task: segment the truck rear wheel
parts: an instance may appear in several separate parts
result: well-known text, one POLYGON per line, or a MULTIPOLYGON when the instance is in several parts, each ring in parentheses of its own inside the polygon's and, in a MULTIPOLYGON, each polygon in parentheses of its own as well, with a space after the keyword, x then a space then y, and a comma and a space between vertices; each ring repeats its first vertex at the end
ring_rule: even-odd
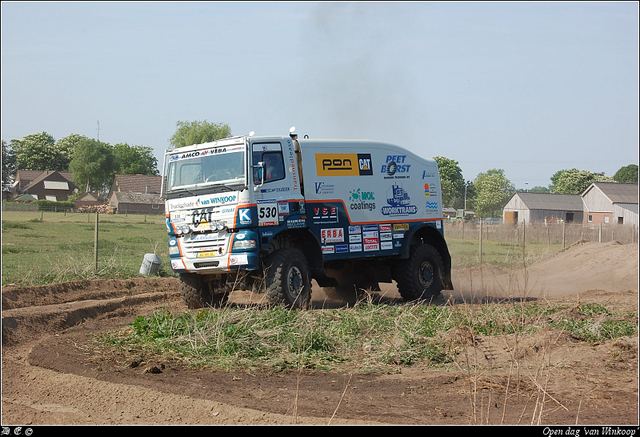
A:
POLYGON ((404 300, 409 301, 424 299, 439 295, 443 287, 442 283, 443 271, 443 262, 439 253, 434 247, 426 244, 416 244, 411 246, 410 255, 408 260, 398 267, 397 276, 398 290, 404 300))
POLYGON ((226 302, 228 297, 228 293, 218 293, 212 294, 207 283, 203 279, 201 275, 190 273, 180 274, 180 292, 186 305, 190 309, 199 309, 207 306, 216 307, 223 306, 226 302))
POLYGON ((303 309, 308 309, 311 301, 311 287, 308 263, 303 255, 299 250, 291 248, 284 248, 277 250, 268 256, 265 262, 265 281, 267 297, 271 303, 279 304, 283 304, 290 308, 303 309))

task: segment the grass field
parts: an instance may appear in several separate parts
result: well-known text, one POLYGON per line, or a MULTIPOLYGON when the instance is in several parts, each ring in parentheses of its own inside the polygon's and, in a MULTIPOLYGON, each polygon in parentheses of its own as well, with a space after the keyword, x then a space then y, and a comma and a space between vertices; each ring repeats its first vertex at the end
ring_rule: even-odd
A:
POLYGON ((98 227, 98 267, 96 271, 94 255, 95 214, 87 214, 56 212, 19 212, 7 211, 2 214, 2 285, 12 284, 28 286, 82 279, 107 278, 124 278, 138 275, 145 253, 156 253, 163 261, 159 271, 160 275, 172 275, 168 262, 167 232, 163 215, 100 215, 98 227))
MULTIPOLYGON (((156 253, 163 261, 158 274, 164 276, 173 274, 169 265, 165 220, 163 215, 100 215, 98 230, 98 269, 95 268, 94 251, 95 214, 66 213, 62 212, 27 212, 7 211, 2 214, 2 285, 13 284, 27 286, 83 279, 106 278, 124 278, 138 275, 145 253, 156 253)), ((560 244, 527 244, 524 252, 521 244, 512 242, 483 240, 482 261, 503 268, 522 265, 523 261, 529 264, 556 252, 562 248, 560 244)), ((447 238, 454 268, 480 263, 478 239, 447 238)))

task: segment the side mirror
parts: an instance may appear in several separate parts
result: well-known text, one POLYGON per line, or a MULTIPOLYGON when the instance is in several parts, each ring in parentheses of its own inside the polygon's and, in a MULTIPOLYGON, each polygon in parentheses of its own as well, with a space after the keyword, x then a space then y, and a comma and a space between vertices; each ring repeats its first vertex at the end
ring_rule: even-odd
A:
POLYGON ((254 192, 257 192, 260 187, 265 184, 264 183, 265 173, 264 169, 266 164, 262 161, 251 167, 254 169, 254 183, 256 183, 256 185, 254 185, 254 192), (260 182, 257 184, 256 180, 260 182))

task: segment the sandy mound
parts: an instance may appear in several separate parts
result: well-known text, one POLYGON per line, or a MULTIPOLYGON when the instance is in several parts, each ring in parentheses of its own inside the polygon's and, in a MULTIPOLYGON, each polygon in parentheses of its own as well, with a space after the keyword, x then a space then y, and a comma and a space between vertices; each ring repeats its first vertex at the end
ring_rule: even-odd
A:
POLYGON ((455 291, 452 295, 465 296, 489 296, 497 298, 556 297, 565 297, 574 296, 592 290, 600 290, 609 292, 638 291, 638 244, 622 245, 615 241, 605 244, 580 242, 526 268, 515 268, 509 271, 503 271, 487 265, 479 266, 472 269, 457 269, 452 273, 455 291))

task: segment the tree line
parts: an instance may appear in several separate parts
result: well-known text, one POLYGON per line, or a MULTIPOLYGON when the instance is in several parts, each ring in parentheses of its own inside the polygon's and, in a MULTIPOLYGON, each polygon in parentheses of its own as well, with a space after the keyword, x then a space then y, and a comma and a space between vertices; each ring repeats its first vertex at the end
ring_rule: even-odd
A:
POLYGON ((4 183, 14 178, 17 170, 59 171, 72 173, 75 184, 87 191, 104 192, 108 190, 116 174, 133 174, 158 175, 157 160, 153 155, 153 148, 145 146, 132 146, 127 143, 119 143, 114 145, 78 134, 71 134, 56 141, 52 135, 44 132, 25 136, 21 139, 12 139, 8 144, 2 139, 2 178, 4 183))
MULTIPOLYGON (((12 141, 8 144, 2 139, 2 178, 4 183, 14 178, 16 170, 46 170, 71 171, 75 184, 89 191, 107 192, 116 174, 131 174, 158 175, 157 160, 153 155, 151 146, 131 146, 126 143, 109 144, 77 134, 72 134, 57 141, 49 134, 43 132, 12 141)), ((506 177, 503 169, 492 169, 477 175, 473 181, 465 179, 457 161, 444 157, 436 156, 441 178, 441 193, 444 207, 474 210, 480 217, 493 217, 500 214, 506 202, 518 191, 506 177)), ((551 184, 546 187, 537 186, 527 191, 537 193, 580 194, 594 181, 629 183, 638 183, 638 165, 630 164, 619 169, 613 177, 576 168, 560 170, 551 177, 551 184)), ((226 123, 214 123, 205 121, 177 121, 175 133, 169 138, 169 143, 175 148, 212 141, 231 136, 231 129, 226 123)))
MULTIPOLYGON (((158 164, 151 147, 124 143, 111 144, 78 134, 71 134, 56 141, 52 135, 44 132, 25 136, 23 139, 2 140, 2 180, 4 185, 15 178, 17 170, 60 171, 72 173, 74 182, 81 190, 107 193, 116 174, 128 174, 159 175, 158 164)), ((181 147, 192 144, 197 144, 231 136, 231 131, 228 125, 221 123, 211 123, 206 121, 191 122, 177 121, 176 131, 168 141, 174 147, 181 147)))

